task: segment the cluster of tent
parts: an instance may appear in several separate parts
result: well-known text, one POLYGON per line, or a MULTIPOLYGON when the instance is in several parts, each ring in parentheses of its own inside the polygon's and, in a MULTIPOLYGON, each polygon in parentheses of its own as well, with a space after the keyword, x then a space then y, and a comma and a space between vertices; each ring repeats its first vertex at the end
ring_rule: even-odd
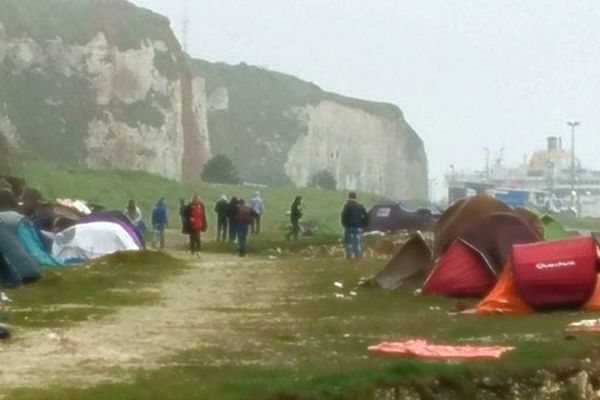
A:
MULTIPOLYGON (((45 201, 39 195, 33 202, 23 198, 24 189, 19 190, 20 180, 14 179, 15 185, 10 185, 10 191, 5 187, 0 190, 0 200, 5 199, 0 205, 0 286, 13 287, 40 279, 42 267, 63 267, 119 251, 144 249, 145 245, 141 234, 123 213, 116 211, 91 210, 84 202, 68 200, 45 201)), ((0 177, 2 181, 7 182, 6 177, 0 177)))
POLYGON ((369 279, 368 283, 388 289, 404 288, 420 289, 423 294, 454 296, 475 296, 482 299, 471 312, 482 314, 495 313, 526 313, 541 309, 573 307, 600 311, 600 285, 597 285, 600 254, 595 238, 591 236, 571 236, 558 222, 548 215, 540 217, 527 209, 518 208, 514 209, 489 196, 477 196, 456 202, 443 213, 433 227, 433 242, 428 243, 421 233, 414 234, 387 263, 381 271, 369 279))

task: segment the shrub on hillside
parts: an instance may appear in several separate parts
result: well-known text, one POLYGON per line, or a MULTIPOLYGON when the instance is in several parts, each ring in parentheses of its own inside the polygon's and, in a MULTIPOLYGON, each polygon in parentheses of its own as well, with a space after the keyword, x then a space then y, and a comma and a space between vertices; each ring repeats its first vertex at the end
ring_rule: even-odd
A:
POLYGON ((317 187, 327 190, 336 190, 337 186, 337 182, 335 178, 332 173, 325 169, 323 169, 315 174, 311 179, 310 186, 317 187))
POLYGON ((241 182, 237 168, 231 159, 222 154, 218 154, 205 164, 201 176, 203 181, 215 183, 238 184, 241 182))

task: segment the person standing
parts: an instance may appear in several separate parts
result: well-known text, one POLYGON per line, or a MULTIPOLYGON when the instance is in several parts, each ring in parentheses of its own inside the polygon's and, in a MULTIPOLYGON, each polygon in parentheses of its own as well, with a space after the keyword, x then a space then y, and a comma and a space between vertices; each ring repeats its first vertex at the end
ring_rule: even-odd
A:
POLYGON ((364 206, 358 202, 357 196, 356 192, 349 192, 348 199, 343 208, 341 215, 341 222, 344 229, 344 237, 343 239, 345 255, 347 259, 361 259, 363 254, 362 239, 362 231, 367 223, 368 214, 364 206))
POLYGON ((199 196, 196 194, 189 205, 189 221, 190 251, 192 255, 199 255, 201 248, 201 238, 200 236, 201 232, 205 232, 208 228, 204 204, 200 200, 199 196))
POLYGON ((161 197, 158 201, 153 210, 152 215, 153 237, 153 247, 156 248, 158 247, 160 250, 164 249, 165 235, 165 230, 168 224, 168 219, 167 210, 164 197, 161 197))
POLYGON ((131 199, 128 203, 126 209, 125 207, 124 213, 129 220, 133 226, 142 244, 144 251, 146 247, 144 239, 144 235, 146 230, 146 226, 142 218, 142 214, 140 208, 136 204, 135 200, 131 199))
POLYGON ((131 199, 129 201, 124 213, 133 225, 137 227, 138 225, 142 220, 142 214, 140 208, 136 205, 135 200, 131 199))
POLYGON ((237 230, 238 249, 238 253, 240 257, 244 257, 246 255, 247 247, 247 239, 249 227, 253 222, 257 215, 257 214, 253 208, 246 205, 244 199, 240 199, 235 215, 235 219, 237 230))
POLYGON ((179 200, 180 205, 179 206, 179 214, 182 228, 181 229, 181 233, 185 235, 189 235, 189 229, 190 231, 189 224, 189 209, 188 205, 185 204, 185 200, 181 197, 179 200))
POLYGON ((228 217, 228 209, 229 205, 226 194, 223 194, 216 204, 214 210, 217 215, 217 241, 227 241, 228 217))
POLYGON ((250 226, 251 230, 251 234, 260 235, 261 221, 262 216, 264 208, 264 203, 258 191, 254 193, 254 194, 250 201, 250 207, 254 210, 255 214, 255 219, 254 217, 250 226))
POLYGON ((291 236, 297 241, 300 230, 299 222, 303 215, 302 208, 302 196, 298 195, 294 199, 290 207, 290 215, 291 229, 286 235, 286 239, 289 240, 291 236))
POLYGON ((237 213, 238 203, 238 198, 235 196, 233 196, 230 201, 228 206, 227 213, 227 218, 229 234, 229 242, 235 242, 237 233, 237 229, 235 221, 235 214, 237 213))

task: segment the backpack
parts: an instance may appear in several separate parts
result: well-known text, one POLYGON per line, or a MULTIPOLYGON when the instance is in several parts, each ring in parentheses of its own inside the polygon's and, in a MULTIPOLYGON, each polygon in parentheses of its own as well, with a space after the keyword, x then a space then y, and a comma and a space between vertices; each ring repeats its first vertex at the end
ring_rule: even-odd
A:
POLYGON ((204 229, 204 207, 200 203, 196 204, 190 204, 190 225, 191 229, 196 231, 200 231, 204 229))
POLYGON ((239 206, 237 211, 235 215, 235 220, 238 224, 245 225, 250 225, 254 219, 253 210, 249 207, 245 205, 241 205, 243 206, 239 206))

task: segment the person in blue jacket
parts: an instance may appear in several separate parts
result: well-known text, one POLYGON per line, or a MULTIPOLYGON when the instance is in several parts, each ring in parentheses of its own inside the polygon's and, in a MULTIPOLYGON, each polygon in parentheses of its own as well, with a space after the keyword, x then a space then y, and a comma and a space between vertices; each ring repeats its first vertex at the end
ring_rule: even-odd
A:
POLYGON ((164 248, 165 238, 165 230, 168 224, 168 217, 167 210, 164 197, 161 197, 154 208, 152 214, 153 238, 153 247, 156 248, 157 247, 162 250, 164 248))

